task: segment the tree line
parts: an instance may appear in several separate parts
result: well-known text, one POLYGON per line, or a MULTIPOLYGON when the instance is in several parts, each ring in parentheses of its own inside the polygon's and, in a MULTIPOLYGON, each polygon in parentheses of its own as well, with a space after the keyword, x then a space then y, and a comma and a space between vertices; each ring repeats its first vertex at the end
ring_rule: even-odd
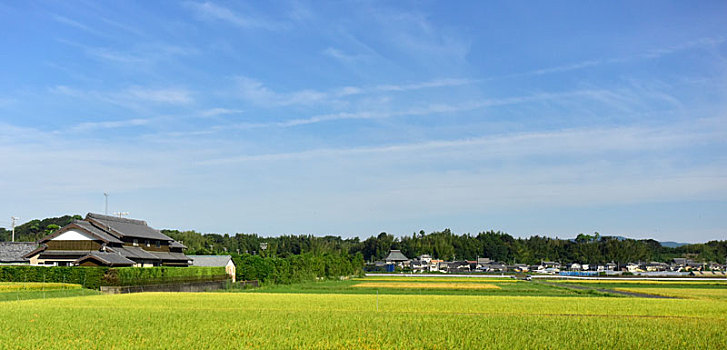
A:
MULTIPOLYGON (((667 262, 676 257, 688 257, 699 261, 724 263, 727 258, 727 241, 713 241, 676 247, 667 247, 652 239, 639 240, 595 234, 580 234, 574 239, 562 239, 537 235, 526 238, 516 238, 501 231, 485 231, 474 234, 458 234, 447 229, 428 233, 421 231, 398 237, 385 232, 361 240, 357 237, 343 238, 339 236, 285 235, 274 237, 263 237, 256 234, 239 233, 234 235, 210 233, 204 234, 194 231, 162 230, 162 232, 187 246, 186 254, 230 254, 236 256, 259 256, 263 258, 287 259, 296 256, 304 255, 308 258, 326 256, 331 266, 337 264, 338 259, 347 259, 352 262, 357 255, 369 262, 384 259, 391 249, 398 249, 410 259, 427 253, 436 259, 451 260, 473 260, 479 257, 509 263, 535 264, 541 261, 582 262, 590 263, 611 262, 622 263, 642 261, 658 261, 667 262)), ((16 241, 34 241, 77 219, 82 219, 79 215, 67 216, 30 221, 16 227, 16 241)), ((326 276, 327 272, 308 268, 318 263, 311 260, 304 263, 294 261, 294 269, 314 271, 317 276, 326 276)), ((0 241, 10 241, 10 231, 0 227, 0 241)))

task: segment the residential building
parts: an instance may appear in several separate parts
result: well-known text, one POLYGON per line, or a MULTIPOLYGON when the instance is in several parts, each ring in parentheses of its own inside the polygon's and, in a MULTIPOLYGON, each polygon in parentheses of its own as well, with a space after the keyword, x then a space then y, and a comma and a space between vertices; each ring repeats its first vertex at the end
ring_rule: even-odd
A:
POLYGON ((405 256, 400 250, 390 250, 389 255, 384 259, 387 265, 392 265, 397 266, 402 268, 409 266, 410 259, 405 256))
POLYGON ((40 240, 38 248, 26 254, 24 258, 29 259, 31 265, 67 266, 135 266, 140 267, 163 266, 188 266, 189 258, 182 252, 186 247, 182 244, 154 229, 148 226, 146 221, 89 213, 84 220, 77 220, 40 240))

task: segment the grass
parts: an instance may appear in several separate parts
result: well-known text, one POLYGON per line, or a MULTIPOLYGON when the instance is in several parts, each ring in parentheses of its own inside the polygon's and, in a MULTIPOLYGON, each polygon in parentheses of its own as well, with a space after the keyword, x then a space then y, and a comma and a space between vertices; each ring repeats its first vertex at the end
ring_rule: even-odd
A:
MULTIPOLYGON (((483 295, 516 296, 561 296, 565 297, 582 296, 585 292, 556 287, 532 282, 508 280, 495 282, 490 280, 470 281, 462 281, 461 285, 471 285, 482 284, 493 285, 500 288, 426 288, 414 286, 404 288, 393 285, 384 285, 374 288, 365 288, 357 285, 375 283, 402 283, 398 278, 382 279, 370 279, 366 278, 343 281, 329 281, 309 282, 287 285, 280 285, 264 286, 260 288, 238 291, 245 293, 300 293, 323 294, 376 294, 375 288, 381 294, 392 294, 405 295, 409 294, 424 295, 483 295)), ((444 279, 440 282, 428 279, 421 282, 414 280, 405 280, 409 283, 446 284, 449 279, 444 279)))
POLYGON ((12 301, 34 299, 39 299, 82 296, 95 295, 101 294, 97 290, 83 289, 81 285, 60 283, 20 282, 0 282, 0 301, 12 301))
MULTIPOLYGON (((605 297, 598 291, 604 284, 593 284, 583 291, 571 290, 566 283, 548 284, 536 282, 488 279, 473 281, 448 278, 378 278, 342 281, 324 281, 282 286, 273 286, 234 292, 196 293, 149 293, 6 301, 0 307, 0 349, 44 348, 54 349, 99 348, 135 349, 238 348, 261 349, 547 349, 559 348, 578 349, 608 348, 613 349, 660 348, 681 349, 724 348, 724 330, 727 326, 727 289, 720 285, 700 284, 698 288, 686 288, 680 284, 622 284, 618 287, 653 293, 678 293, 695 299, 648 299, 632 297, 605 297)), ((21 292, 0 292, 0 296, 34 293, 39 291, 26 290, 21 292)), ((60 289, 44 293, 85 291, 85 289, 60 289)))
POLYGON ((579 349, 606 348, 618 349, 653 348, 687 349, 724 347, 723 331, 727 325, 727 302, 696 300, 580 297, 576 298, 546 297, 455 295, 382 295, 342 294, 219 293, 144 293, 124 295, 107 295, 4 303, 0 311, 0 344, 9 349, 142 348, 150 349, 173 348, 333 349, 480 349, 560 348, 579 349))
POLYGON ((688 299, 695 299, 718 300, 727 301, 727 288, 716 289, 718 288, 711 289, 701 288, 615 288, 615 290, 648 294, 655 295, 681 298, 688 299))

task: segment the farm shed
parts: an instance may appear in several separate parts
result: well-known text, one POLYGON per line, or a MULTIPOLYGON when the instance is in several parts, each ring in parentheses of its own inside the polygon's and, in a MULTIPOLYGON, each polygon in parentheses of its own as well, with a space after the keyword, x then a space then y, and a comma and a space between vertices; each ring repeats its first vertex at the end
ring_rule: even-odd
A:
POLYGON ((231 276, 233 283, 236 279, 236 266, 230 255, 188 255, 191 261, 191 266, 214 267, 225 267, 225 270, 228 275, 231 276))

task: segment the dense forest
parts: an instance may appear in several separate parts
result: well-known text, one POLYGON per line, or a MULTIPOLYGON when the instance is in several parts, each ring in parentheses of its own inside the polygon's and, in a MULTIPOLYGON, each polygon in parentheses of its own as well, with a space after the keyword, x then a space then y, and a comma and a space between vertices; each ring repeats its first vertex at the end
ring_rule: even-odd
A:
MULTIPOLYGON (((515 238, 506 233, 493 231, 481 232, 477 234, 456 234, 447 229, 440 232, 427 233, 423 231, 398 237, 384 232, 362 240, 358 238, 344 238, 337 236, 283 235, 275 237, 264 237, 254 234, 204 234, 193 231, 161 230, 165 234, 187 245, 187 254, 210 254, 257 255, 266 257, 286 259, 296 255, 341 257, 348 258, 361 257, 366 261, 374 261, 384 258, 391 249, 400 249, 409 259, 424 254, 446 260, 470 260, 483 257, 508 263, 514 262, 532 264, 542 260, 566 262, 612 262, 623 263, 641 261, 668 261, 675 257, 689 257, 699 261, 712 261, 724 263, 727 257, 727 241, 713 241, 676 247, 666 247, 652 239, 638 240, 594 234, 580 234, 574 239, 561 239, 542 236, 532 236, 528 238, 515 238), (264 242, 267 249, 260 249, 264 242)), ((34 241, 81 217, 74 215, 30 221, 16 227, 16 241, 34 241)), ((10 230, 0 228, 0 241, 10 241, 10 230)))

